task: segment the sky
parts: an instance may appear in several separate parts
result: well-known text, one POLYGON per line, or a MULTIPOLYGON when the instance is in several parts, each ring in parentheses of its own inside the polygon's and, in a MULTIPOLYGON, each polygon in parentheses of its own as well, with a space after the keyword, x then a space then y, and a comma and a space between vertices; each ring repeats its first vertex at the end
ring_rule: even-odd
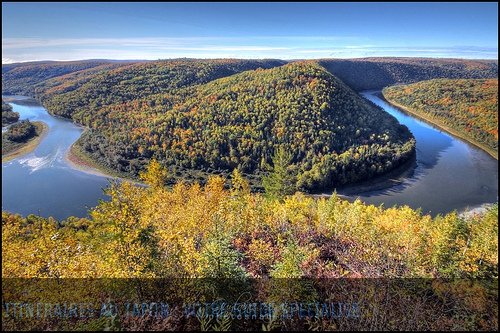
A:
POLYGON ((150 60, 182 58, 199 58, 280 59, 284 60, 338 58, 387 57, 419 57, 475 59, 498 59, 498 2, 254 2, 2 2, 2 63, 49 60, 62 61, 91 59, 150 60))

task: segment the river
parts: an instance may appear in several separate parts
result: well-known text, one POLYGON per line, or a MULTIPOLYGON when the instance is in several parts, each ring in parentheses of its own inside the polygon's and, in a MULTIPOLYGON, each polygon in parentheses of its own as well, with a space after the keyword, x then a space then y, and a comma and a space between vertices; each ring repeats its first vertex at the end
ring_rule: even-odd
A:
MULTIPOLYGON (((352 201, 358 198, 367 204, 379 205, 383 203, 385 207, 399 206, 406 205, 414 209, 422 208, 422 213, 434 216, 451 212, 455 210, 462 212, 498 202, 498 161, 486 152, 467 142, 422 121, 416 119, 376 96, 379 91, 368 91, 360 94, 365 98, 380 106, 387 112, 396 117, 399 122, 407 126, 413 134, 416 140, 416 165, 413 169, 410 177, 404 179, 400 184, 377 190, 372 190, 344 196, 347 200, 352 201)), ((342 190, 337 193, 342 194, 342 190)))
MULTIPOLYGON (((422 213, 434 216, 451 212, 455 210, 460 212, 498 202, 498 161, 482 150, 405 114, 377 97, 375 91, 362 93, 362 96, 382 107, 410 129, 417 141, 416 163, 409 175, 396 185, 379 189, 341 196, 351 201, 358 198, 368 204, 387 207, 407 205, 414 209, 421 208, 422 213)), ((50 128, 50 133, 33 152, 2 164, 2 209, 25 216, 34 214, 46 217, 51 216, 58 220, 65 220, 70 216, 87 217, 88 208, 97 205, 99 199, 107 199, 101 190, 108 185, 108 178, 86 173, 70 168, 63 158, 64 154, 71 145, 81 134, 83 129, 70 121, 52 116, 41 106, 27 106, 11 103, 14 110, 20 113, 22 119, 38 120, 46 122, 50 128)), ((19 96, 1 96, 3 97, 26 98, 19 96)))
MULTIPOLYGON (((12 213, 18 213, 25 217, 31 214, 47 217, 51 216, 58 220, 65 220, 70 216, 83 217, 87 216, 88 207, 96 206, 99 199, 107 199, 102 190, 109 184, 107 178, 85 173, 69 167, 63 159, 64 154, 82 133, 83 129, 70 121, 49 115, 42 106, 27 106, 11 103, 14 111, 20 112, 20 119, 28 119, 32 121, 44 121, 50 128, 50 132, 37 148, 32 152, 2 164, 2 210, 6 210, 12 213)), ((4 96, 8 97, 23 98, 18 96, 4 96)))

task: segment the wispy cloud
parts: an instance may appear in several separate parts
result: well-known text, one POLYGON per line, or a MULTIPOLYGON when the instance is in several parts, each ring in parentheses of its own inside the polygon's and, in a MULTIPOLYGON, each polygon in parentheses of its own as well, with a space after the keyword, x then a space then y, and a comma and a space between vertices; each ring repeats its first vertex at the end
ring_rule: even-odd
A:
POLYGON ((15 60, 10 58, 6 58, 2 57, 2 64, 3 64, 15 63, 16 61, 15 60))
POLYGON ((440 47, 426 46, 380 46, 364 43, 364 39, 359 37, 333 36, 305 36, 289 37, 273 36, 269 37, 199 37, 177 38, 150 37, 142 38, 72 38, 58 39, 36 38, 2 38, 2 63, 29 61, 36 59, 51 60, 74 60, 102 58, 113 59, 138 59, 151 60, 163 58, 191 57, 200 58, 219 58, 223 57, 252 58, 308 59, 332 57, 337 58, 384 56, 443 57, 456 58, 478 58, 493 59, 498 58, 498 48, 484 48, 473 46, 444 46, 440 47))
POLYGON ((293 43, 316 43, 325 43, 336 42, 344 40, 351 40, 355 37, 331 36, 299 36, 295 37, 291 36, 272 36, 268 37, 190 37, 174 38, 156 37, 134 38, 61 38, 57 39, 41 38, 2 38, 2 50, 61 46, 84 45, 95 45, 126 47, 137 47, 141 46, 154 47, 181 45, 187 46, 192 45, 208 44, 208 43, 229 45, 227 44, 237 44, 248 43, 246 44, 261 43, 265 44, 272 43, 293 43))
POLYGON ((96 46, 100 45, 110 47, 108 46, 129 47, 138 47, 142 46, 155 47, 167 45, 178 45, 198 43, 201 41, 206 41, 206 38, 201 39, 197 38, 89 38, 67 39, 26 38, 4 38, 2 41, 2 50, 46 47, 84 45, 91 45, 96 46))

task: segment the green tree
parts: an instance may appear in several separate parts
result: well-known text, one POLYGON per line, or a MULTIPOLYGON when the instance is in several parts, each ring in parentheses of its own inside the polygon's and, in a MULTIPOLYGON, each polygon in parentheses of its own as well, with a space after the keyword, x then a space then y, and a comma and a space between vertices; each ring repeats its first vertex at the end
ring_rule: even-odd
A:
POLYGON ((287 195, 291 195, 295 193, 297 189, 296 185, 298 172, 296 166, 292 164, 293 154, 282 146, 280 146, 277 150, 272 158, 273 165, 270 172, 265 176, 263 177, 262 181, 266 194, 270 198, 281 198, 287 195))
POLYGON ((21 142, 26 140, 32 136, 36 133, 36 129, 34 125, 28 120, 30 119, 26 119, 19 122, 13 124, 9 126, 6 132, 7 138, 9 140, 17 142, 21 142))

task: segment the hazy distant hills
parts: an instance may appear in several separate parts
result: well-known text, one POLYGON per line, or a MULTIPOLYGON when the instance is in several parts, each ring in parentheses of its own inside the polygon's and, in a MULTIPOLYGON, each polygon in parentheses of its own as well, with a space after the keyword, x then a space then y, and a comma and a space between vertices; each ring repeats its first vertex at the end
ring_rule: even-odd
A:
POLYGON ((360 97, 355 91, 378 89, 400 83, 409 83, 435 78, 490 78, 498 76, 498 61, 394 58, 343 60, 319 60, 288 62, 274 59, 258 60, 221 59, 215 60, 181 59, 140 62, 85 61, 56 63, 50 62, 2 65, 2 91, 14 94, 28 95, 40 101, 50 113, 67 117, 90 128, 79 141, 80 147, 94 160, 111 170, 135 177, 153 157, 171 168, 178 177, 203 182, 210 173, 228 172, 237 167, 258 184, 261 176, 279 146, 293 153, 293 167, 297 172, 297 189, 309 190, 349 183, 369 178, 393 169, 410 159, 414 150, 414 139, 405 126, 399 125, 392 116, 360 97))
MULTIPOLYGON (((317 60, 319 64, 342 80, 355 91, 378 89, 400 83, 406 84, 430 79, 441 78, 457 79, 464 78, 498 78, 498 60, 435 59, 431 58, 360 58, 358 59, 321 59, 317 60)), ((93 69, 97 71, 101 69, 122 67, 137 63, 157 63, 153 61, 129 60, 106 60, 90 60, 63 62, 47 61, 6 64, 2 64, 2 91, 23 94, 30 90, 30 86, 48 79, 87 69, 93 69)), ((290 62, 281 60, 262 61, 276 66, 290 62)), ((168 61, 185 60, 187 59, 176 59, 168 61)))
POLYGON ((439 78, 456 79, 473 79, 498 78, 498 60, 474 60, 452 59, 416 58, 362 58, 360 59, 328 59, 318 60, 319 64, 338 77, 342 80, 355 91, 382 89, 384 87, 397 84, 407 84, 427 80, 439 78))
MULTIPOLYGON (((93 60, 87 61, 60 62, 50 61, 32 62, 8 64, 2 64, 2 93, 18 94, 33 97, 34 89, 34 85, 52 78, 66 75, 67 74, 81 71, 86 69, 113 66, 111 62, 107 61, 93 60)), ((120 65, 121 63, 116 64, 120 65)))
MULTIPOLYGON (((102 74, 112 69, 130 66, 136 64, 139 66, 134 70, 143 70, 147 72, 152 70, 164 61, 107 60, 84 60, 82 61, 75 61, 61 62, 49 61, 18 63, 2 65, 2 93, 8 92, 13 94, 32 95, 37 84, 44 82, 43 84, 38 85, 42 91, 46 90, 48 86, 56 85, 63 81, 67 82, 75 80, 77 76, 79 80, 83 76, 89 77, 89 75, 102 74), (53 78, 58 78, 55 83, 45 82, 53 78), (73 74, 73 76, 65 77, 68 74, 73 74)), ((274 66, 285 64, 287 62, 280 60, 263 61, 253 60, 245 61, 237 61, 238 64, 260 63, 262 67, 266 68, 268 63, 274 66)), ((192 59, 181 59, 184 63, 195 61, 192 59)), ((250 66, 241 70, 246 70, 258 68, 250 66)), ((179 62, 175 59, 173 60, 167 60, 171 63, 179 62)), ((125 72, 117 72, 110 75, 116 74, 120 75, 125 72)), ((231 74, 231 72, 226 72, 225 75, 231 74)), ((137 71, 133 73, 139 74, 137 71)))

